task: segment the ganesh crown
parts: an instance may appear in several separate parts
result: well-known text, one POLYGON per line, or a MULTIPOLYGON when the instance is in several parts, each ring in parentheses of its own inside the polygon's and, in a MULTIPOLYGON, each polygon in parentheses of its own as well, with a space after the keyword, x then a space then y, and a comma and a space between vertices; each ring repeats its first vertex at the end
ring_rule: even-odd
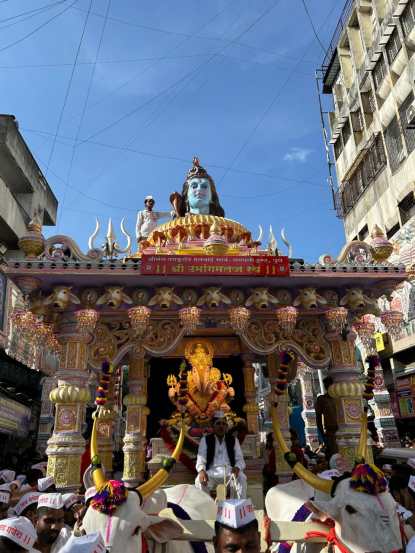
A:
POLYGON ((194 156, 196 157, 193 157, 193 163, 192 168, 188 169, 186 180, 189 180, 193 178, 210 178, 210 177, 206 170, 200 165, 200 161, 198 157, 194 156))

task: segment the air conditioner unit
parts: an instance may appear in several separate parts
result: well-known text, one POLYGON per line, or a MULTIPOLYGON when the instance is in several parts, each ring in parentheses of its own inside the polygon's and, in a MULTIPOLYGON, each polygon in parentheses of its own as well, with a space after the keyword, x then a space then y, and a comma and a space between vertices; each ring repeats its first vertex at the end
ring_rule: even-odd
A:
POLYGON ((406 125, 407 129, 415 129, 415 102, 413 102, 406 110, 406 125))

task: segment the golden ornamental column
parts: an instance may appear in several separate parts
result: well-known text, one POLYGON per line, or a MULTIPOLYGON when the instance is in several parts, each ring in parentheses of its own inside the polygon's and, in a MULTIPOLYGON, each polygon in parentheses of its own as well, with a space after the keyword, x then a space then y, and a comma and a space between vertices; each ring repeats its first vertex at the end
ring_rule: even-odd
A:
POLYGON ((146 405, 147 401, 147 369, 144 350, 138 350, 133 349, 130 353, 129 373, 128 380, 129 392, 123 402, 126 407, 126 427, 124 439, 124 465, 123 480, 129 484, 136 485, 143 480, 145 469, 147 418, 150 412, 146 405))
POLYGON ((356 363, 355 352, 355 341, 356 335, 352 332, 347 333, 347 337, 336 332, 329 332, 326 336, 331 348, 331 358, 332 362, 328 373, 334 380, 328 391, 329 395, 337 400, 337 421, 338 429, 336 433, 336 439, 338 450, 349 462, 352 467, 355 461, 359 440, 363 410, 363 404, 362 397, 365 386, 359 381, 360 373, 356 363))
POLYGON ((80 482, 80 471, 81 457, 85 450, 85 441, 82 435, 82 429, 85 417, 85 405, 90 399, 90 394, 87 384, 88 379, 87 366, 87 349, 91 336, 78 332, 76 321, 66 321, 60 326, 58 338, 62 347, 60 355, 59 366, 56 376, 58 387, 52 390, 50 394, 50 400, 55 404, 54 428, 52 437, 48 440, 48 444, 46 452, 48 456, 48 465, 47 470, 48 476, 53 476, 57 488, 70 491, 79 488, 80 482))
POLYGON ((254 357, 248 354, 244 354, 242 357, 244 364, 243 370, 244 382, 244 387, 246 404, 244 405, 243 410, 246 414, 248 432, 255 434, 259 433, 259 423, 258 419, 259 407, 258 409, 255 381, 255 370, 253 366, 254 357))
MULTIPOLYGON (((289 448, 291 444, 291 438, 289 430, 288 392, 288 390, 285 390, 284 394, 277 397, 274 390, 276 385, 279 367, 279 354, 269 354, 267 360, 268 373, 271 386, 271 404, 278 400, 277 413, 278 418, 283 436, 289 448)), ((279 478, 279 483, 290 481, 292 477, 292 470, 286 461, 283 452, 279 449, 274 440, 274 444, 276 463, 276 473, 279 478)))

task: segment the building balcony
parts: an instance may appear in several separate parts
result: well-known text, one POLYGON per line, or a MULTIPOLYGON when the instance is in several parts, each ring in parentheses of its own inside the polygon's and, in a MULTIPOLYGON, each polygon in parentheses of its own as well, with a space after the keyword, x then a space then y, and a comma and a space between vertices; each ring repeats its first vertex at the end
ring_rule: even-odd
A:
POLYGON ((408 62, 407 55, 404 48, 402 46, 400 50, 390 65, 391 70, 397 75, 401 75, 406 66, 408 62))

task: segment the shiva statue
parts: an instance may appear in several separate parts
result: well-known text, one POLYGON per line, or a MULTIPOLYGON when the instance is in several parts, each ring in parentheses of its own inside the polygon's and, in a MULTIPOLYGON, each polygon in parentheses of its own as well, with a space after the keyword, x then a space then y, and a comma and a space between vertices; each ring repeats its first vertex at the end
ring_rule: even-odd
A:
POLYGON ((182 194, 176 192, 169 196, 177 217, 182 217, 188 214, 205 215, 213 215, 223 217, 226 215, 220 203, 214 182, 205 169, 201 166, 198 158, 194 156, 192 168, 188 171, 185 183, 183 184, 182 194))

